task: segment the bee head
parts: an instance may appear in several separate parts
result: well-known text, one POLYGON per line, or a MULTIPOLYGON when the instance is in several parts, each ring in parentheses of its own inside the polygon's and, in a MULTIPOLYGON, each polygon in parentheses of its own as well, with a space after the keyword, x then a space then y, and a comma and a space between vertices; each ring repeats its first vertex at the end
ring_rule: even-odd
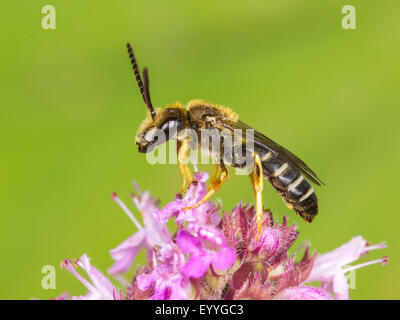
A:
POLYGON ((144 153, 151 152, 155 147, 164 143, 171 139, 176 137, 178 133, 186 127, 186 112, 183 105, 179 103, 175 103, 162 109, 157 109, 153 118, 150 113, 140 126, 135 139, 139 152, 144 153))

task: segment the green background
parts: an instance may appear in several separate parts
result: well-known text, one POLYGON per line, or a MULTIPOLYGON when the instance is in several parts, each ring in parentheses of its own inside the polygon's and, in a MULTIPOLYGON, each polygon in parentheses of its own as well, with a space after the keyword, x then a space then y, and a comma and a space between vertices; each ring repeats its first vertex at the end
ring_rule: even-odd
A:
MULTIPOLYGON (((318 253, 329 251, 357 235, 362 235, 373 244, 386 240, 388 249, 373 252, 359 261, 366 261, 388 255, 391 259, 386 267, 375 265, 356 271, 356 290, 349 290, 352 299, 399 299, 399 270, 400 266, 398 232, 400 217, 398 209, 399 178, 399 103, 400 3, 396 1, 253 1, 107 1, 2 1, 0 65, 1 108, 0 113, 1 142, 0 193, 0 299, 51 298, 66 290, 75 295, 85 293, 86 289, 66 271, 59 268, 59 263, 66 257, 79 257, 86 252, 97 267, 105 272, 112 263, 108 251, 135 232, 135 227, 111 199, 111 192, 116 191, 128 203, 132 179, 136 179, 142 188, 150 190, 164 204, 172 200, 180 185, 177 165, 149 166, 144 155, 138 153, 133 140, 138 126, 145 116, 145 108, 133 77, 125 47, 127 40, 133 44, 140 66, 149 66, 153 104, 163 106, 177 100, 184 103, 196 97, 231 107, 240 114, 241 119, 286 147, 307 162, 327 185, 316 189, 320 202, 320 214, 310 226, 287 209, 275 191, 267 183, 263 195, 265 204, 274 210, 278 218, 287 213, 291 222, 298 225, 301 235, 296 245, 307 239, 318 253), (341 7, 347 4, 355 5, 357 15, 357 30, 344 30, 341 26, 341 7), (56 8, 56 30, 41 29, 42 5, 51 4, 56 8), (43 265, 56 265, 56 290, 44 290, 41 286, 43 265)), ((238 201, 253 202, 249 179, 231 172, 232 178, 217 195, 229 212, 238 201)))

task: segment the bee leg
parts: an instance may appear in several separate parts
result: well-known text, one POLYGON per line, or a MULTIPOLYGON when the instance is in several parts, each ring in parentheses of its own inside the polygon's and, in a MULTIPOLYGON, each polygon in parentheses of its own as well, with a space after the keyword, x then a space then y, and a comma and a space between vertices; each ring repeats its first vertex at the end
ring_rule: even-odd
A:
POLYGON ((180 141, 178 139, 177 143, 178 155, 178 160, 179 170, 182 177, 182 183, 181 192, 185 191, 186 183, 187 179, 189 183, 188 187, 190 187, 192 180, 192 178, 190 170, 186 163, 187 156, 187 152, 189 148, 189 142, 188 140, 180 141))
POLYGON ((182 142, 178 140, 177 143, 178 162, 179 169, 182 179, 181 193, 182 192, 184 192, 186 184, 186 169, 185 171, 184 166, 181 162, 181 158, 183 157, 183 154, 181 155, 183 149, 182 146, 182 142))
MULTIPOLYGON (((198 202, 192 206, 183 208, 183 211, 196 208, 197 207, 211 198, 221 187, 223 183, 224 182, 229 179, 228 171, 226 168, 223 163, 220 163, 222 164, 217 166, 221 168, 221 173, 218 178, 214 179, 214 180, 211 185, 210 183, 209 189, 205 196, 198 202)), ((219 170, 213 170, 215 171, 213 172, 217 171, 219 170)))
POLYGON ((261 159, 258 153, 253 153, 254 161, 254 166, 253 171, 250 175, 250 177, 256 202, 256 211, 257 231, 256 240, 259 240, 261 233, 263 210, 262 194, 263 186, 262 164, 261 159))
POLYGON ((191 185, 193 180, 191 173, 191 172, 188 166, 186 165, 185 167, 186 173, 188 180, 188 189, 191 185))
POLYGON ((217 175, 220 167, 217 163, 217 166, 216 164, 214 170, 210 179, 209 185, 207 189, 207 191, 210 191, 212 189, 213 185, 216 181, 217 179, 217 175))

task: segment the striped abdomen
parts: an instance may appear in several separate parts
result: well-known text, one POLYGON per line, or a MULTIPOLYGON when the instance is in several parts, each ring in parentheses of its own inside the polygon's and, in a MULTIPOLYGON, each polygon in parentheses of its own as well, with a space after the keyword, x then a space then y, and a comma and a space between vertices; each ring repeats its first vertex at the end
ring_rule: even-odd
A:
POLYGON ((263 173, 264 177, 268 180, 281 196, 290 209, 291 208, 307 222, 311 222, 318 212, 318 200, 311 185, 303 176, 299 171, 295 169, 278 154, 268 151, 260 156, 262 161, 263 173))

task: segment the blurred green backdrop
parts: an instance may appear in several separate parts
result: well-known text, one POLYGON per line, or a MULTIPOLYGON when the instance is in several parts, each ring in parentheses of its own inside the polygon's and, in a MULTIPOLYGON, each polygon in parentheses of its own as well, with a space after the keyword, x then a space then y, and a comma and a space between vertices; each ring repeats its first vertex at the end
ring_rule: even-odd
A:
MULTIPOLYGON (((316 191, 320 200, 320 214, 312 225, 307 225, 286 208, 277 193, 267 184, 263 195, 265 204, 280 217, 285 213, 299 226, 302 240, 310 240, 313 249, 322 252, 333 249, 356 235, 362 235, 373 244, 385 240, 390 248, 369 254, 362 262, 389 254, 390 260, 386 268, 376 265, 356 271, 356 289, 349 291, 352 299, 399 299, 400 281, 398 275, 400 265, 398 231, 400 220, 397 201, 400 157, 399 142, 400 18, 399 1, 288 1, 121 1, 107 2, 7 0, 2 3, 1 31, 1 142, 0 227, 1 278, 0 299, 51 298, 66 290, 75 295, 85 293, 86 289, 66 271, 59 268, 59 263, 66 257, 79 257, 86 252, 97 267, 105 272, 112 262, 107 252, 137 230, 109 196, 115 190, 128 203, 132 179, 136 179, 143 189, 148 189, 165 204, 173 198, 181 183, 176 165, 150 166, 143 155, 139 154, 133 141, 137 128, 145 115, 145 109, 132 74, 125 48, 127 40, 133 44, 140 66, 149 66, 153 104, 160 106, 179 100, 184 103, 191 99, 201 98, 235 108, 243 120, 285 146, 307 162, 327 184, 316 191), (357 11, 357 30, 344 30, 341 26, 341 7, 347 4, 353 4, 357 11), (43 265, 56 265, 57 290, 44 290, 41 286, 43 265), (43 30, 41 7, 50 3, 56 7, 56 30, 43 30)), ((249 179, 243 176, 233 176, 218 195, 225 210, 231 210, 238 200, 253 201, 249 179)))

